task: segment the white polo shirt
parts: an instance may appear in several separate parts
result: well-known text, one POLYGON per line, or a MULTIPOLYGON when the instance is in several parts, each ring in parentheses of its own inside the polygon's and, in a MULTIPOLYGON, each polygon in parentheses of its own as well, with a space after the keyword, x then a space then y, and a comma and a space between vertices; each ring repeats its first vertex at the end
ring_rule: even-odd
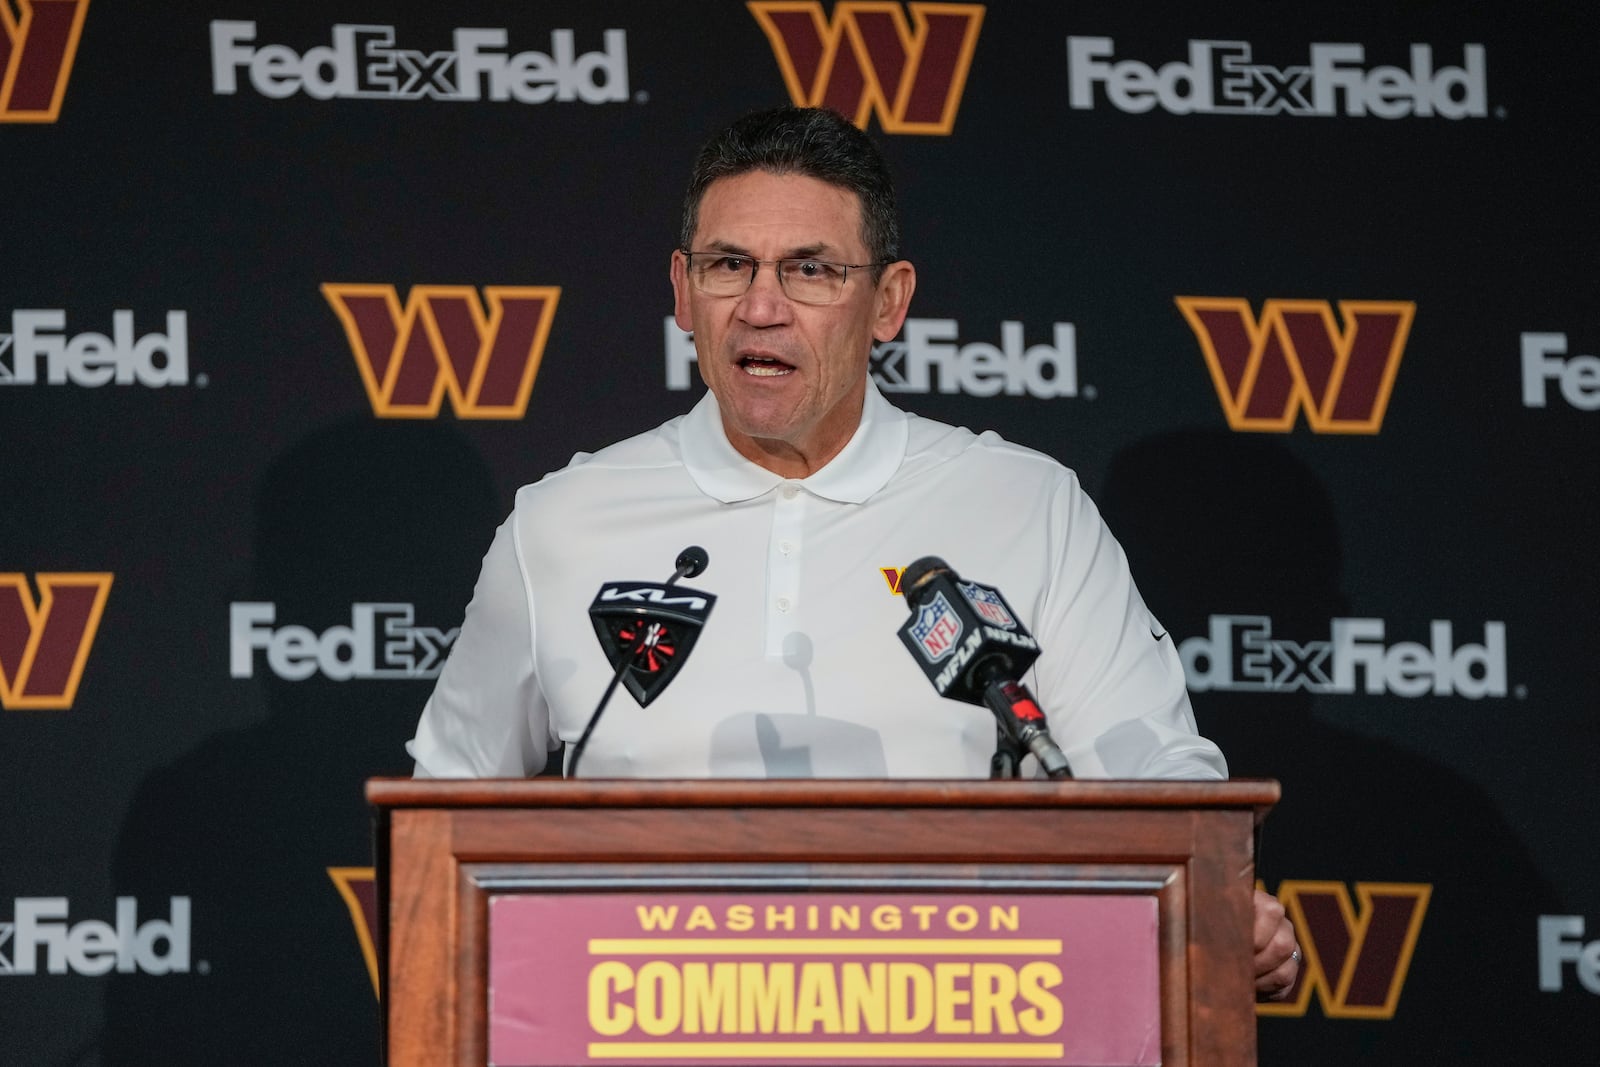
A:
POLYGON ((579 769, 583 777, 885 778, 987 778, 996 725, 987 709, 939 698, 896 635, 909 610, 884 574, 927 554, 941 556, 961 575, 999 588, 1044 650, 1027 679, 1077 777, 1220 779, 1227 771, 1218 748, 1197 734, 1175 645, 1144 605, 1130 578, 1125 557, 1071 471, 1041 453, 897 410, 870 383, 861 425, 842 453, 808 478, 788 481, 741 457, 727 441, 713 395, 659 428, 586 456, 522 489, 488 552, 460 633, 407 749, 425 777, 519 777, 537 773, 556 744, 576 742, 613 673, 586 614, 602 583, 666 579, 684 546, 702 545, 711 561, 702 575, 682 583, 718 596, 698 642, 669 686, 645 709, 619 686, 587 746, 579 769))

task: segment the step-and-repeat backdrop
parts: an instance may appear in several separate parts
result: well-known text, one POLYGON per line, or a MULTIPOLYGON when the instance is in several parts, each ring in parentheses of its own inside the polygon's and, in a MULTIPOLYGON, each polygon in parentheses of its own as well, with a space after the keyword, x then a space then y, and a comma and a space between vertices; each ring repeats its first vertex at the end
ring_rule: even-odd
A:
POLYGON ((367 776, 409 772, 403 746, 458 628, 482 555, 518 484, 690 407, 702 390, 689 341, 671 324, 667 270, 693 150, 744 111, 788 101, 833 105, 878 137, 896 173, 919 290, 903 334, 873 351, 872 376, 903 407, 1038 447, 1078 470, 1126 547, 1146 597, 1179 642, 1198 716, 1240 775, 1279 777, 1286 797, 1267 823, 1259 872, 1297 922, 1308 965, 1294 1000, 1259 1010, 1264 1064, 1572 1062, 1600 1038, 1599 718, 1600 226, 1596 203, 1600 20, 1593 5, 1485 3, 961 3, 798 0, 514 3, 0 0, 0 1063, 26 1065, 366 1063, 376 1057, 367 776))

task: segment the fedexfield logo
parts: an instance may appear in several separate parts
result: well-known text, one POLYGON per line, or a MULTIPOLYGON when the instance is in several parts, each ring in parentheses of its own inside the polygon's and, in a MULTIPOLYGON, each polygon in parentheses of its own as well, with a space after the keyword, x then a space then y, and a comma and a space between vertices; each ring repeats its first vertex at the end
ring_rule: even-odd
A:
POLYGON ((1078 391, 1075 328, 1071 323, 1053 323, 1051 344, 1025 344, 1023 323, 1007 320, 1000 324, 1001 345, 984 342, 958 343, 959 327, 954 319, 907 319, 900 339, 874 345, 870 363, 874 378, 885 392, 961 394, 980 397, 1026 395, 1041 399, 1076 396, 1078 391))
POLYGON ((580 101, 591 105, 629 100, 626 35, 622 29, 604 30, 602 50, 579 54, 573 29, 551 30, 549 51, 506 52, 510 36, 505 29, 459 28, 453 31, 453 48, 434 52, 397 48, 395 26, 335 24, 330 42, 299 52, 283 44, 257 45, 256 22, 215 20, 211 24, 213 90, 216 95, 233 95, 239 91, 239 72, 244 71, 250 86, 260 95, 280 100, 301 93, 314 99, 488 101, 533 104, 580 101))
POLYGON ((1256 1005, 1258 1016, 1304 1016, 1314 992, 1326 1018, 1392 1019, 1396 1011, 1433 889, 1430 884, 1356 882, 1354 903, 1344 882, 1288 881, 1281 882, 1275 894, 1288 912, 1304 955, 1303 969, 1288 1002, 1256 1005))
POLYGON ((1327 300, 1267 300, 1258 319, 1243 298, 1177 297, 1175 301, 1197 338, 1230 427, 1237 431, 1288 432, 1293 428, 1297 413, 1303 412, 1314 433, 1376 434, 1381 427, 1415 312, 1415 303, 1392 301, 1340 301, 1338 307, 1345 324, 1341 329, 1327 300))
POLYGON ((89 0, 17 0, 17 14, 9 0, 0 0, 0 122, 51 123, 57 121, 85 21, 89 0))
POLYGON ((1573 408, 1584 411, 1600 410, 1600 357, 1593 355, 1578 355, 1567 358, 1568 340, 1566 333, 1525 332, 1521 336, 1522 401, 1526 408, 1544 408, 1548 406, 1548 384, 1555 381, 1562 400, 1573 408))
POLYGON ((265 652, 268 669, 279 678, 297 682, 319 674, 334 681, 427 679, 437 676, 460 627, 445 630, 415 625, 415 606, 405 603, 357 603, 352 606, 350 626, 333 626, 320 635, 306 626, 290 625, 275 628, 276 605, 268 602, 237 602, 230 606, 230 673, 233 678, 253 678, 256 651, 265 652))
POLYGON ((15 898, 13 922, 0 922, 0 976, 28 976, 37 974, 98 976, 110 973, 163 975, 190 971, 190 897, 170 897, 168 920, 153 919, 140 924, 136 897, 116 897, 114 925, 97 919, 68 924, 69 901, 66 897, 15 898))
POLYGON ((880 0, 844 0, 834 5, 830 22, 818 0, 752 0, 747 5, 769 41, 794 105, 831 107, 863 129, 874 112, 885 133, 948 135, 953 129, 985 11, 984 5, 914 2, 906 5, 880 0))
POLYGON ((1127 113, 1145 113, 1157 107, 1172 114, 1205 114, 1335 116, 1481 118, 1487 114, 1485 52, 1481 44, 1464 44, 1462 66, 1436 66, 1432 46, 1414 43, 1409 50, 1409 67, 1382 65, 1367 67, 1364 46, 1350 43, 1317 43, 1310 45, 1308 63, 1280 67, 1254 62, 1252 44, 1243 41, 1189 40, 1186 60, 1171 60, 1158 67, 1136 60, 1114 60, 1115 46, 1111 37, 1067 37, 1071 108, 1086 110, 1095 108, 1097 87, 1113 107, 1127 113))
POLYGON ((1485 621, 1482 642, 1456 644, 1452 622, 1434 619, 1429 626, 1429 643, 1403 642, 1387 645, 1385 621, 1371 618, 1334 618, 1331 622, 1329 639, 1301 643, 1272 637, 1272 620, 1265 616, 1212 615, 1207 635, 1186 638, 1178 647, 1191 691, 1290 692, 1299 689, 1314 693, 1420 696, 1503 697, 1508 695, 1505 622, 1485 621))
POLYGON ((1583 916, 1569 915, 1543 915, 1538 917, 1538 945, 1539 987, 1541 992, 1558 993, 1566 989, 1566 967, 1570 965, 1580 986, 1590 994, 1600 995, 1600 939, 1585 942, 1585 920, 1583 916))
POLYGON ((23 573, 0 573, 0 706, 8 710, 58 710, 72 707, 114 578, 111 573, 40 573, 35 576, 40 593, 36 600, 23 573))
MULTIPOLYGON (((1008 320, 1000 324, 1000 345, 982 341, 959 343, 960 329, 955 319, 906 319, 899 339, 873 345, 868 371, 883 393, 958 394, 977 397, 1026 396, 1042 399, 1073 397, 1079 394, 1075 330, 1073 323, 1052 323, 1050 343, 1027 344, 1023 323, 1008 320)), ((698 359, 691 335, 678 329, 672 317, 663 320, 666 351, 666 385, 669 390, 687 390, 690 385, 690 366, 698 359)))
POLYGON ((187 312, 168 311, 164 331, 137 335, 132 310, 113 311, 111 335, 89 331, 70 336, 65 332, 66 312, 59 309, 20 309, 12 312, 11 333, 0 333, 0 386, 61 385, 71 384, 91 388, 110 384, 155 387, 188 384, 187 312))
POLYGON ((395 286, 370 284, 324 284, 320 290, 342 323, 373 410, 381 418, 434 418, 447 394, 458 419, 520 419, 525 413, 561 292, 559 287, 484 287, 482 303, 471 286, 415 286, 402 307, 395 286))

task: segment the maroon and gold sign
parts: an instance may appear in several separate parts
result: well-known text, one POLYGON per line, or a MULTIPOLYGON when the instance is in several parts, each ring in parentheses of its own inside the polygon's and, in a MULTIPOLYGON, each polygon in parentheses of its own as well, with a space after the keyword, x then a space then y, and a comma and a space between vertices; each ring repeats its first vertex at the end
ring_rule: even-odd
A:
POLYGON ((36 600, 23 573, 0 573, 0 708, 11 710, 36 709, 69 709, 73 704, 106 604, 113 579, 112 573, 39 573, 34 577, 40 592, 36 600))
POLYGON ((831 107, 864 129, 874 112, 885 133, 947 135, 952 133, 986 8, 978 4, 913 2, 906 7, 876 0, 847 0, 834 4, 831 20, 817 0, 751 0, 746 5, 763 30, 778 62, 794 105, 831 107))
POLYGON ((393 285, 327 283, 321 290, 343 325, 374 412, 382 418, 437 418, 447 395, 458 419, 519 419, 524 417, 560 296, 560 287, 485 286, 481 303, 473 287, 454 285, 413 286, 403 305, 393 285))
POLYGON ((1345 324, 1341 328, 1328 301, 1268 299, 1257 318, 1245 300, 1237 298, 1179 297, 1175 300, 1196 336, 1231 428, 1237 431, 1290 432, 1300 412, 1316 433, 1375 434, 1380 431, 1415 312, 1415 303, 1404 301, 1339 301, 1339 310, 1345 324))
POLYGON ((592 894, 506 894, 490 899, 489 1061, 526 1067, 578 1064, 1031 1064, 1155 1065, 1161 1061, 1157 902, 1152 896, 1065 894, 592 894))
POLYGON ((1284 880, 1275 891, 1289 913, 1305 955, 1305 965, 1288 1001, 1257 1005, 1257 1015, 1305 1016, 1314 990, 1323 1015, 1329 1018, 1362 1019, 1392 1019, 1396 1013, 1433 888, 1427 883, 1355 883, 1355 901, 1344 882, 1284 880))
POLYGON ((18 0, 15 15, 11 3, 0 3, 0 122, 54 123, 58 118, 87 14, 88 0, 18 0))

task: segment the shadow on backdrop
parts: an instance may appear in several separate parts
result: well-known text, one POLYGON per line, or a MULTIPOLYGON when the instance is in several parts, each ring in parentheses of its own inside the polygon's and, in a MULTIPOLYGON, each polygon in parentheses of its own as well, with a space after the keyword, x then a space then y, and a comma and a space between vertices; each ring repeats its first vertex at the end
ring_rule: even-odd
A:
MULTIPOLYGON (((1389 1019, 1327 1017, 1315 991, 1303 1017, 1259 1019, 1260 1063, 1266 1067, 1402 1063, 1509 1064, 1564 1062, 1596 1026, 1537 990, 1536 916, 1564 910, 1485 792, 1451 770, 1389 742, 1337 728, 1312 715, 1314 696, 1302 686, 1285 692, 1191 692, 1201 731, 1220 745, 1235 777, 1277 777, 1284 799, 1267 818, 1258 874, 1274 892, 1282 880, 1344 882, 1358 910, 1354 882, 1428 883, 1433 889, 1394 1015, 1389 1019)), ((1115 455, 1100 497, 1101 510, 1126 549, 1146 602, 1177 640, 1207 633, 1209 615, 1256 615, 1270 617, 1273 640, 1327 641, 1331 619, 1352 614, 1341 588, 1341 546, 1334 507, 1316 476, 1278 441, 1220 431, 1190 430, 1144 439, 1115 455)), ((1345 702, 1390 699, 1355 695, 1326 698, 1345 702)))
MULTIPOLYGON (((114 976, 108 988, 101 1052, 104 1065, 281 1065, 377 1063, 377 1004, 350 914, 328 873, 330 867, 371 865, 371 820, 361 792, 364 778, 411 772, 403 746, 432 687, 431 678, 332 680, 319 670, 301 681, 278 678, 263 651, 250 652, 254 681, 232 680, 218 663, 219 685, 263 685, 269 714, 262 723, 215 736, 143 782, 123 828, 112 872, 116 893, 163 905, 173 895, 193 901, 190 974, 114 976)), ((458 626, 501 509, 483 460, 448 423, 341 423, 314 433, 272 463, 258 490, 255 556, 249 590, 239 600, 276 605, 272 629, 301 625, 320 635, 353 624, 354 604, 411 605, 414 626, 446 631, 458 626)), ((395 658, 426 664, 426 641, 395 658)), ((384 666, 383 616, 377 622, 375 665, 384 666)), ((218 604, 215 624, 229 626, 229 605, 218 604)))

